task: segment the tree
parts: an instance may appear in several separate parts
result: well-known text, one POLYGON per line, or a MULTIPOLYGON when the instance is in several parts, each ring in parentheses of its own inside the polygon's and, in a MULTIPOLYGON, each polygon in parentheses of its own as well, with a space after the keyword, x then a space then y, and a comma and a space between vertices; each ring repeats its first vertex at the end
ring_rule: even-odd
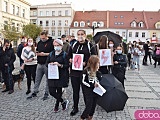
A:
POLYGON ((18 33, 14 25, 9 24, 5 24, 4 27, 4 29, 0 31, 3 33, 4 38, 9 40, 12 41, 18 41, 20 36, 21 36, 21 34, 19 31, 18 33))
POLYGON ((36 39, 39 35, 42 30, 41 27, 35 24, 30 24, 32 23, 29 24, 24 26, 23 29, 23 34, 27 37, 33 38, 33 40, 37 40, 36 39))
POLYGON ((87 38, 89 41, 94 42, 92 41, 93 39, 93 38, 91 34, 89 34, 88 33, 87 38))

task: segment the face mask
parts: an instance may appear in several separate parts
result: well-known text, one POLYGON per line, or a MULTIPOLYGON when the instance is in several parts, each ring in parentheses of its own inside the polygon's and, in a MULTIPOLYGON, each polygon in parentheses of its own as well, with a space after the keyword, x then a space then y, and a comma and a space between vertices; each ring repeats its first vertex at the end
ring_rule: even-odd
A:
POLYGON ((46 39, 47 40, 43 39, 44 40, 41 39, 42 42, 46 42, 48 40, 46 39))
POLYGON ((55 51, 59 51, 63 49, 62 48, 61 46, 54 46, 55 51))
POLYGON ((109 47, 113 47, 115 45, 113 44, 109 44, 109 47))
POLYGON ((117 50, 117 52, 118 54, 122 54, 122 50, 117 50))
POLYGON ((85 39, 84 38, 83 36, 78 36, 78 41, 81 42, 85 39))
POLYGON ((131 47, 131 45, 128 46, 131 47))
POLYGON ((0 44, 1 47, 3 45, 1 44, 0 44))
POLYGON ((28 46, 32 46, 33 45, 32 41, 31 44, 29 41, 28 46))
POLYGON ((139 46, 139 44, 136 44, 136 46, 139 46))

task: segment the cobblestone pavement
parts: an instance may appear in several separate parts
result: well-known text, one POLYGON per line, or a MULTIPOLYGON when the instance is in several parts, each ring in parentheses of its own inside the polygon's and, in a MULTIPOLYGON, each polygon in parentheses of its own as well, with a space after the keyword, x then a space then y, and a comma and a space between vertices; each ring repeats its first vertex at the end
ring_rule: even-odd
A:
MULTIPOLYGON (((19 90, 16 82, 15 87, 15 91, 13 94, 9 95, 6 93, 1 93, 0 91, 0 120, 79 120, 80 116, 84 109, 84 106, 82 92, 80 95, 79 111, 74 117, 70 116, 70 114, 73 102, 72 101, 72 91, 71 84, 66 90, 66 92, 65 97, 70 101, 69 105, 69 109, 65 111, 61 111, 57 113, 54 113, 53 110, 55 100, 51 95, 46 101, 40 100, 43 96, 44 92, 44 79, 42 83, 41 82, 40 90, 37 97, 30 100, 26 99, 27 95, 25 94, 26 90, 26 79, 24 79, 21 84, 21 86, 22 90, 19 90)), ((126 74, 125 87, 127 93, 129 97, 129 98, 123 111, 116 111, 108 113, 104 111, 101 107, 97 106, 96 111, 94 115, 94 119, 92 120, 130 120, 134 119, 134 112, 139 109, 160 109, 160 67, 154 68, 153 65, 145 66, 141 66, 141 72, 139 73, 135 70, 127 70, 126 74)), ((16 62, 16 66, 19 64, 17 60, 16 62)), ((32 84, 32 89, 33 87, 33 82, 32 84)))

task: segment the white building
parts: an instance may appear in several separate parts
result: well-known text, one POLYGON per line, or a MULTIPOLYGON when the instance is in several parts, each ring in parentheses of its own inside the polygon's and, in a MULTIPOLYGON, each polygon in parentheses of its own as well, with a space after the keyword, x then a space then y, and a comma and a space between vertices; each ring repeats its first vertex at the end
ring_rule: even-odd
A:
POLYGON ((62 34, 68 35, 70 34, 69 31, 70 26, 74 16, 74 11, 72 7, 72 4, 64 3, 65 4, 59 3, 53 3, 55 4, 50 4, 34 6, 31 7, 31 22, 38 25, 42 26, 42 29, 49 32, 49 36, 52 36, 52 38, 60 38, 62 34))
MULTIPOLYGON (((30 4, 25 0, 0 0, 0 30, 3 30, 4 29, 4 25, 6 24, 10 24, 16 27, 17 32, 21 32, 22 30, 23 25, 28 24, 30 21, 30 4)), ((0 40, 3 40, 4 38, 1 32, 0 36, 0 40)))

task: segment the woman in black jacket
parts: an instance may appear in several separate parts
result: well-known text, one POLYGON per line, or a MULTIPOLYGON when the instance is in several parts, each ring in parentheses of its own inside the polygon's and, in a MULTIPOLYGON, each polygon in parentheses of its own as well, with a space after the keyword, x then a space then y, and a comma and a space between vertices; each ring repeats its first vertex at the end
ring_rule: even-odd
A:
POLYGON ((93 92, 93 89, 98 86, 99 81, 101 80, 102 76, 100 71, 98 71, 99 67, 99 60, 98 56, 94 55, 93 55, 89 58, 87 66, 83 72, 82 75, 82 88, 83 94, 85 101, 85 108, 81 116, 81 120, 82 120, 86 119, 91 120, 95 111, 96 104, 97 100, 97 94, 93 92))
POLYGON ((126 55, 122 53, 122 47, 118 46, 116 50, 116 54, 114 54, 113 59, 114 66, 113 67, 113 71, 112 71, 114 76, 122 83, 123 87, 124 87, 125 72, 127 64, 127 62, 126 55))
MULTIPOLYGON (((83 69, 87 64, 88 60, 91 55, 95 55, 96 54, 95 49, 91 43, 87 40, 86 39, 86 32, 83 30, 78 30, 77 34, 78 38, 77 42, 74 43, 70 49, 68 54, 70 61, 71 64, 73 62, 72 57, 73 59, 73 54, 82 54, 84 55, 83 64, 83 69)), ((75 115, 78 111, 79 95, 81 80, 81 75, 83 70, 81 71, 74 70, 71 68, 70 72, 72 88, 73 88, 73 103, 74 101, 73 109, 70 114, 71 116, 75 115)))
POLYGON ((69 102, 68 100, 64 100, 62 97, 62 89, 63 87, 67 87, 68 86, 69 76, 69 69, 68 71, 69 65, 69 61, 67 57, 65 52, 62 50, 63 44, 62 40, 58 39, 56 39, 55 41, 54 39, 53 46, 54 44, 54 49, 49 55, 47 59, 46 63, 51 65, 56 65, 58 66, 59 74, 59 79, 48 79, 49 91, 51 96, 53 96, 56 100, 55 109, 54 107, 54 112, 58 112, 59 110, 59 102, 61 102, 62 108, 62 110, 66 110, 69 102))

